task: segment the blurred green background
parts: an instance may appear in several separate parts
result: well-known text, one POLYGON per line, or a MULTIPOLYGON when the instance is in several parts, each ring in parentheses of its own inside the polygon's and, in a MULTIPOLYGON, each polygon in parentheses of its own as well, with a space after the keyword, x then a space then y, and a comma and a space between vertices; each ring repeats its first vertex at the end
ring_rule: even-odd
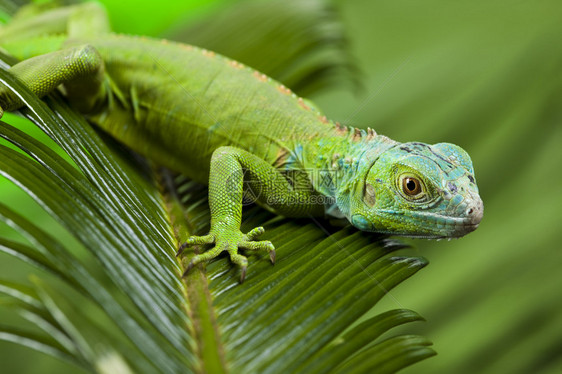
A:
MULTIPOLYGON (((350 85, 333 88, 311 98, 333 119, 353 126, 374 128, 379 132, 399 141, 452 142, 464 147, 472 157, 485 207, 485 215, 480 228, 465 238, 448 242, 411 240, 411 252, 429 258, 430 266, 390 293, 373 312, 402 307, 415 310, 427 319, 427 323, 406 329, 428 336, 439 355, 406 369, 406 373, 562 373, 562 260, 560 211, 562 203, 562 3, 555 1, 482 0, 459 2, 428 0, 412 1, 335 0, 347 30, 350 51, 360 69, 361 92, 355 92, 350 85)), ((164 35, 171 29, 210 16, 218 9, 236 2, 232 0, 148 1, 105 1, 114 30, 131 34, 164 35)), ((75 373, 78 369, 36 352, 0 341, 0 360, 3 373, 75 373)), ((0 199, 58 235, 65 235, 64 231, 10 183, 0 179, 0 199)), ((24 280, 35 270, 0 253, 0 273, 4 279, 24 280)), ((0 320, 5 324, 22 322, 0 309, 0 320)), ((16 236, 10 230, 0 225, 0 236, 16 236)))

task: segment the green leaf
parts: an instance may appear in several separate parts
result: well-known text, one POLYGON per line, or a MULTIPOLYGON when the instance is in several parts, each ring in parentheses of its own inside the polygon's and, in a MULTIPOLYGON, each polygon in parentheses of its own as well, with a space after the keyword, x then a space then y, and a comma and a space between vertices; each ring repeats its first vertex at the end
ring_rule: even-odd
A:
POLYGON ((405 323, 424 320, 418 314, 412 311, 404 309, 399 309, 386 312, 371 318, 363 322, 333 341, 330 345, 326 346, 298 369, 302 372, 309 372, 313 370, 320 373, 328 371, 330 367, 335 367, 345 360, 345 358, 365 348, 368 344, 372 342, 374 337, 378 337, 392 328, 405 323))
MULTIPOLYGON (((35 99, 36 105, 30 105, 31 110, 42 115, 37 124, 48 123, 50 132, 60 128, 59 133, 67 137, 61 145, 79 166, 90 165, 88 170, 91 181, 70 171, 73 167, 52 153, 42 158, 42 163, 50 158, 55 159, 48 170, 18 153, 0 146, 2 169, 1 173, 11 178, 27 190, 44 207, 65 226, 88 248, 100 259, 109 275, 137 305, 141 305, 141 312, 152 322, 151 327, 164 332, 165 341, 172 342, 176 349, 166 354, 157 338, 147 339, 142 328, 124 324, 129 335, 139 338, 139 345, 155 364, 161 365, 163 371, 186 366, 184 358, 190 355, 184 342, 189 340, 184 329, 177 329, 177 324, 187 320, 186 316, 182 316, 181 291, 170 292, 171 286, 180 284, 176 262, 168 262, 161 273, 154 273, 154 266, 137 266, 145 255, 144 263, 149 264, 147 257, 154 259, 154 253, 148 250, 142 252, 130 251, 130 245, 141 249, 151 245, 154 252, 163 248, 175 248, 173 241, 159 248, 155 248, 162 240, 152 233, 153 224, 145 224, 144 232, 136 237, 132 236, 138 223, 128 218, 130 209, 124 209, 128 199, 121 198, 113 200, 96 198, 96 194, 105 192, 112 197, 118 196, 113 189, 102 180, 101 174, 105 172, 97 161, 89 154, 94 154, 108 163, 103 168, 116 167, 116 161, 101 153, 99 149, 105 146, 80 116, 73 118, 67 115, 66 120, 73 121, 74 129, 64 129, 68 124, 56 120, 43 104, 35 99), (91 138, 81 134, 86 141, 78 147, 72 148, 71 144, 77 140, 70 138, 70 134, 79 130, 80 123, 91 138), (112 203, 116 206, 121 205, 122 211, 109 210, 112 203), (173 281, 163 280, 167 272, 168 278, 175 273, 173 281), (159 283, 165 292, 156 293, 159 283), (82 186, 73 191, 69 186, 82 186), (174 301, 178 303, 174 308, 170 304, 174 301), (162 300, 165 295, 169 298, 162 300)), ((102 293, 96 298, 105 300, 105 309, 121 315, 111 307, 107 292, 100 292, 98 288, 89 288, 90 293, 102 293)), ((134 194, 145 204, 143 208, 154 206, 155 201, 147 199, 145 191, 134 194)), ((114 173, 113 179, 123 183, 133 184, 129 178, 134 176, 114 173)), ((32 146, 25 142, 25 149, 37 150, 36 157, 44 156, 39 153, 40 146, 32 146)), ((172 241, 170 233, 160 230, 161 236, 167 235, 172 241)), ((141 175, 135 175, 133 180, 141 181, 141 175)), ((139 187, 128 186, 128 193, 139 187)), ((163 208, 159 207, 153 210, 161 213, 163 208)), ((154 217, 154 222, 166 217, 154 217)), ((147 212, 136 211, 137 216, 147 212)), ((117 191, 126 189, 116 186, 117 191)), ((10 129, 4 125, 1 129, 10 129)))
MULTIPOLYGON (((0 251, 9 254, 38 267, 55 272, 57 272, 55 265, 51 263, 39 252, 35 249, 23 244, 6 239, 0 237, 0 251)), ((0 211, 4 208, 0 203, 0 211)))
POLYGON ((44 353, 73 363, 80 366, 82 364, 73 356, 67 352, 54 341, 51 339, 43 337, 43 336, 27 332, 11 326, 0 326, 0 340, 8 341, 25 346, 44 353))
POLYGON ((383 374, 390 373, 394 373, 408 365, 435 355, 434 351, 428 347, 431 343, 425 338, 417 336, 404 335, 390 338, 367 349, 357 355, 337 369, 334 373, 353 373, 353 374, 378 372, 383 374))

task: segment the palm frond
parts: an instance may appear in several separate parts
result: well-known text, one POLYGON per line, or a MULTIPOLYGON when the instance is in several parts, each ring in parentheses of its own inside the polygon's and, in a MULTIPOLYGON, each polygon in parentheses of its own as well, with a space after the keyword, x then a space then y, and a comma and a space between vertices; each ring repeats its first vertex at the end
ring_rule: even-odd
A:
MULTIPOLYGON (((179 267, 173 256, 176 244, 165 220, 163 207, 139 187, 150 188, 141 175, 124 171, 131 168, 113 156, 82 118, 71 113, 65 108, 61 108, 63 120, 59 119, 40 102, 26 95, 24 100, 35 100, 35 105, 28 105, 31 118, 59 143, 69 154, 78 166, 87 171, 83 175, 49 149, 6 124, 1 127, 2 135, 28 153, 38 162, 6 147, 0 147, 1 173, 22 187, 99 259, 109 276, 133 301, 158 333, 148 340, 145 327, 131 320, 123 324, 129 335, 160 368, 168 367, 170 372, 186 365, 185 359, 190 357, 188 335, 182 327, 188 322, 185 312, 182 284, 178 275, 179 267), (156 339, 161 333, 175 348, 175 358, 164 352, 156 339), (155 269, 157 255, 169 259, 159 269, 155 269), (162 253, 167 248, 170 254, 162 253)), ((51 263, 59 266, 68 264, 57 271, 77 278, 72 281, 99 302, 106 300, 101 306, 117 320, 127 315, 124 311, 114 307, 112 297, 98 284, 90 282, 94 280, 77 261, 72 261, 61 245, 29 222, 12 215, 9 219, 26 235, 41 245, 46 253, 54 257, 51 263)), ((4 75, 6 80, 22 89, 9 75, 4 75)))

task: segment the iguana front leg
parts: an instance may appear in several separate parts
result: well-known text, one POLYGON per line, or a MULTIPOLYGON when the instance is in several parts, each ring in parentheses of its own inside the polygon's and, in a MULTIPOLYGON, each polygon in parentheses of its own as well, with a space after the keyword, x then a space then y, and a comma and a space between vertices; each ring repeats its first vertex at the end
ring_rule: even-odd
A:
MULTIPOLYGON (((94 107, 105 99, 106 92, 104 82, 104 63, 96 49, 89 45, 84 45, 38 56, 25 60, 11 67, 9 71, 22 81, 32 92, 41 97, 51 92, 60 85, 64 84, 68 100, 78 109, 84 112, 91 111, 94 107)), ((0 89, 0 118, 3 110, 9 111, 18 109, 24 105, 19 98, 10 90, 3 85, 0 89)))
POLYGON ((263 160, 251 153, 234 147, 220 147, 214 151, 211 161, 209 184, 209 202, 211 213, 211 228, 208 235, 190 237, 182 247, 206 244, 214 244, 213 248, 206 252, 193 257, 184 274, 185 276, 196 264, 216 258, 222 251, 227 251, 233 263, 241 267, 241 283, 245 278, 248 261, 246 257, 238 253, 238 249, 268 251, 273 264, 275 260, 275 250, 273 244, 268 241, 252 241, 264 232, 263 227, 258 227, 245 234, 240 231, 242 213, 244 181, 248 181, 248 186, 259 193, 258 200, 273 209, 278 213, 290 216, 305 216, 309 214, 317 215, 324 208, 316 200, 308 198, 315 192, 310 189, 304 188, 296 188, 275 168, 263 160))
MULTIPOLYGON (((87 113, 103 102, 107 95, 104 75, 105 67, 102 57, 94 47, 86 44, 60 50, 28 58, 10 68, 10 71, 38 96, 42 97, 56 89, 59 85, 64 84, 67 98, 75 108, 87 113)), ((73 6, 58 8, 43 13, 35 14, 38 5, 29 5, 21 9, 17 16, 8 25, 1 27, 1 41, 3 46, 11 44, 10 50, 27 49, 26 42, 20 40, 35 39, 35 43, 41 44, 41 39, 48 35, 57 35, 65 32, 70 38, 77 38, 100 35, 109 33, 109 26, 106 12, 103 7, 96 3, 86 3, 73 6)), ((19 109, 23 104, 20 99, 4 86, 0 86, 0 118, 3 110, 8 111, 19 109)), ((25 56, 28 52, 20 54, 25 56)))

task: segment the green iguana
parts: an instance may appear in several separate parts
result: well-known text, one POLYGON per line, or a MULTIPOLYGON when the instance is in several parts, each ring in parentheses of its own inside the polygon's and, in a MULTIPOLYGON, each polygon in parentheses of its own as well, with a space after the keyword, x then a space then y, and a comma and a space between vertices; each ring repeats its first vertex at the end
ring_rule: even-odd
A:
MULTIPOLYGON (((268 251, 272 262, 276 259, 272 242, 255 240, 265 229, 258 227, 245 234, 240 231, 244 191, 251 191, 259 204, 278 214, 289 217, 325 216, 345 217, 359 230, 424 238, 460 237, 476 229, 483 215, 483 204, 479 195, 470 158, 464 150, 453 144, 398 143, 371 130, 354 129, 331 122, 308 101, 298 97, 283 85, 242 64, 204 49, 169 41, 111 34, 104 10, 95 2, 53 10, 29 17, 18 17, 0 30, 0 46, 22 61, 9 70, 41 98, 61 85, 68 101, 92 122, 135 151, 164 166, 183 173, 197 181, 208 183, 212 227, 207 235, 190 237, 182 247, 197 245, 215 245, 212 249, 193 257, 187 268, 186 273, 196 264, 216 257, 223 251, 227 251, 232 261, 241 267, 241 281, 245 276, 248 258, 238 253, 239 249, 268 251)), ((0 107, 7 111, 15 110, 24 105, 12 91, 3 86, 0 90, 0 107)))

